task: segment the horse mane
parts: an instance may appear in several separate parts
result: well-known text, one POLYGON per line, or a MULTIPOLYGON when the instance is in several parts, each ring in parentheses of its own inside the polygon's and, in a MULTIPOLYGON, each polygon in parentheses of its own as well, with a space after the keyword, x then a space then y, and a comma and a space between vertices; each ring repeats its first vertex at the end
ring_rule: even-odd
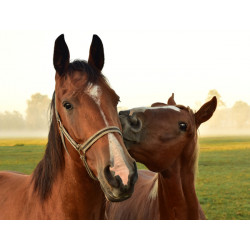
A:
POLYGON ((37 166, 33 173, 32 181, 34 182, 34 190, 38 192, 42 200, 45 200, 50 192, 58 172, 62 170, 64 166, 63 146, 57 125, 57 122, 55 112, 55 92, 54 92, 50 107, 50 118, 51 116, 50 128, 48 136, 48 142, 46 146, 45 153, 42 159, 37 166))
MULTIPOLYGON (((200 149, 199 147, 198 132, 196 128, 194 130, 195 134, 194 137, 195 143, 194 156, 193 154, 194 160, 193 168, 194 174, 195 179, 196 179, 198 171, 199 155, 199 149, 200 149)), ((192 123, 195 124, 195 120, 194 115, 195 112, 189 107, 187 107, 187 109, 192 118, 192 123)))
MULTIPOLYGON (((196 180, 197 175, 198 171, 199 155, 199 146, 198 133, 196 128, 194 128, 194 132, 195 148, 194 150, 192 159, 193 163, 194 179, 196 180)), ((195 125, 194 111, 189 107, 186 108, 192 118, 192 123, 195 127, 194 123, 195 125)))
MULTIPOLYGON (((36 191, 42 200, 46 199, 50 193, 54 182, 58 173, 64 169, 64 165, 63 146, 58 128, 55 112, 55 93, 54 91, 50 107, 50 127, 48 136, 48 140, 43 158, 39 163, 33 173, 32 180, 34 183, 34 191, 36 191)), ((92 67, 85 61, 75 60, 69 64, 66 74, 71 75, 76 71, 86 73, 87 77, 87 81, 95 82, 101 78, 105 80, 105 77, 97 70, 92 67)))

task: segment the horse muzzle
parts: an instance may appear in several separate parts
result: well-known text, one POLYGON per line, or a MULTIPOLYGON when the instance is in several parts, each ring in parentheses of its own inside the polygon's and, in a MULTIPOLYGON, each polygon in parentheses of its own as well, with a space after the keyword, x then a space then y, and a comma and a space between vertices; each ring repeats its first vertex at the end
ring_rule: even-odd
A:
POLYGON ((127 199, 130 198, 134 190, 134 185, 138 178, 138 176, 136 163, 135 160, 129 168, 129 174, 127 180, 128 181, 124 183, 124 179, 122 179, 121 174, 121 173, 116 175, 116 172, 112 171, 113 168, 109 165, 104 169, 104 176, 101 178, 99 180, 101 184, 102 189, 107 199, 112 202, 119 202, 127 199))

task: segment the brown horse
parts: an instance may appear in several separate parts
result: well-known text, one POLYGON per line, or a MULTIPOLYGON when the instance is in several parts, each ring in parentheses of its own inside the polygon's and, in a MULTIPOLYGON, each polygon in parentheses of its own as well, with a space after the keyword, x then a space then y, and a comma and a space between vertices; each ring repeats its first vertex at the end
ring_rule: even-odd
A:
POLYGON ((161 103, 155 103, 149 108, 137 108, 130 110, 120 112, 120 118, 122 125, 125 144, 128 149, 130 154, 138 161, 146 165, 150 171, 146 170, 138 170, 139 177, 135 186, 135 190, 132 196, 129 200, 117 204, 107 201, 106 214, 107 219, 205 219, 205 216, 201 208, 195 192, 195 174, 197 159, 197 130, 202 122, 209 120, 217 106, 217 101, 216 97, 202 106, 198 112, 194 113, 190 108, 175 104, 173 96, 168 100, 168 105, 161 103))
POLYGON ((64 39, 64 35, 60 35, 55 42, 53 63, 56 71, 55 82, 55 91, 51 105, 51 123, 45 155, 31 175, 25 175, 8 172, 0 172, 0 219, 103 219, 105 208, 105 196, 111 201, 119 201, 129 198, 133 191, 134 184, 137 179, 137 172, 135 162, 128 153, 123 142, 120 131, 121 127, 117 111, 118 96, 108 84, 101 72, 104 64, 104 54, 102 42, 98 36, 94 35, 90 49, 88 62, 78 60, 70 63, 69 51, 64 39))

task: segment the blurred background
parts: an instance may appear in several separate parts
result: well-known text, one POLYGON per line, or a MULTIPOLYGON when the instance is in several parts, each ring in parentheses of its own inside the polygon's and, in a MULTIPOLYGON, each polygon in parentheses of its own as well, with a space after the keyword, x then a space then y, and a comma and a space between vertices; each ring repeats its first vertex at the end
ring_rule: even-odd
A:
POLYGON ((250 135, 250 31, 234 30, 195 30, 137 30, 124 30, 111 31, 97 30, 87 31, 83 28, 78 30, 43 30, 39 31, 29 30, 0 30, 0 66, 1 70, 0 79, 1 88, 0 95, 0 137, 19 136, 46 136, 47 132, 49 115, 48 108, 54 89, 54 80, 55 72, 52 61, 54 41, 61 33, 65 33, 65 39, 71 53, 71 60, 78 59, 88 60, 89 47, 94 33, 98 34, 103 41, 105 53, 105 63, 103 72, 108 79, 111 86, 120 97, 119 110, 141 106, 149 106, 155 102, 165 102, 174 92, 176 103, 191 107, 195 111, 214 95, 219 99, 218 108, 213 118, 200 129, 201 136, 216 135, 250 135))

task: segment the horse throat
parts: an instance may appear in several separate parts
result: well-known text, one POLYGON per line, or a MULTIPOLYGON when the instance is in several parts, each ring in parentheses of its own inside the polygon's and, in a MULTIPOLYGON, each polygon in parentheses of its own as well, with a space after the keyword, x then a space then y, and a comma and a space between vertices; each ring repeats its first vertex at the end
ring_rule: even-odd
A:
POLYGON ((199 205, 195 190, 195 174, 194 167, 196 159, 193 161, 185 162, 185 159, 179 157, 171 167, 169 167, 164 171, 158 174, 158 195, 160 215, 160 219, 199 219, 199 205))
MULTIPOLYGON (((57 191, 61 193, 62 205, 64 212, 68 217, 76 219, 104 219, 105 203, 105 197, 98 181, 91 179, 82 163, 81 162, 72 160, 71 156, 65 152, 65 166, 64 170, 58 177, 58 181, 54 183, 55 187, 54 188, 56 192, 52 192, 57 194, 57 191)), ((77 155, 78 159, 80 157, 77 155)))

